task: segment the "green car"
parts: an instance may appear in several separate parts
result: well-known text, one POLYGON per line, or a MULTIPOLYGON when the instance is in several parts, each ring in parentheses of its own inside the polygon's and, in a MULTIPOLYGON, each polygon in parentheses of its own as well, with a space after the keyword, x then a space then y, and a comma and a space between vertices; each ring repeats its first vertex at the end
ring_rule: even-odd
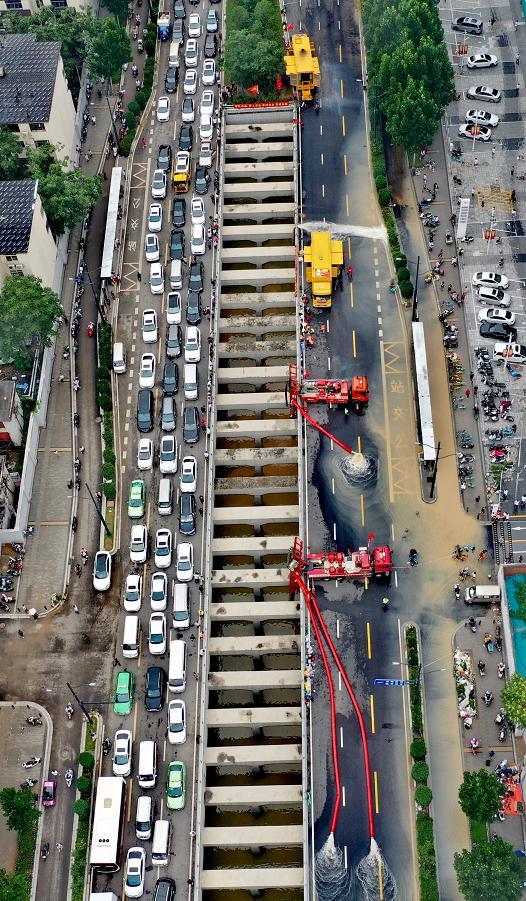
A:
POLYGON ((128 504, 128 516, 133 519, 140 518, 145 514, 145 484, 143 480, 133 480, 130 485, 128 504))
POLYGON ((184 762, 178 761, 169 762, 167 777, 167 807, 171 810, 179 810, 183 809, 185 804, 186 780, 186 767, 184 762))
POLYGON ((132 707, 134 695, 134 678, 132 673, 126 671, 118 672, 116 679, 114 705, 114 711, 117 715, 122 716, 130 714, 132 707))

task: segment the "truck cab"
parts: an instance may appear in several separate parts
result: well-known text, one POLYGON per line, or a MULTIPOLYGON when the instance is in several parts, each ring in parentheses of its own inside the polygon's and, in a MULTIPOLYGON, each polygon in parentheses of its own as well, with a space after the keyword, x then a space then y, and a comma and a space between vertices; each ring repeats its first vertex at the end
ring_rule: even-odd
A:
POLYGON ((173 186, 176 193, 185 193, 189 190, 191 179, 191 168, 190 153, 187 151, 179 151, 176 156, 175 166, 172 178, 173 186))

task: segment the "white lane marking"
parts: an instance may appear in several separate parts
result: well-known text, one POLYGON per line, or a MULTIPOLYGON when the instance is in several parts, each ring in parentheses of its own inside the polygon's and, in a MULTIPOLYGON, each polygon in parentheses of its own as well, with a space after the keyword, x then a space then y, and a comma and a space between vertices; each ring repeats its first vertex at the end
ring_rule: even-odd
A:
POLYGON ((322 152, 320 156, 321 160, 321 164, 323 167, 324 163, 324 155, 322 152))
POLYGON ((347 846, 344 846, 344 864, 346 871, 348 868, 348 857, 347 846))
POLYGON ((341 692, 342 686, 341 674, 339 671, 338 673, 338 688, 341 692))
POLYGON ((395 586, 398 587, 398 579, 397 572, 396 569, 394 574, 395 580, 395 586))
POLYGON ((328 360, 327 367, 330 372, 331 366, 331 359, 332 358, 328 357, 328 360))
POLYGON ((123 441, 124 446, 126 446, 128 442, 128 435, 124 436, 123 441))
POLYGON ((332 479, 332 492, 334 495, 335 491, 335 485, 334 476, 332 479))
POLYGON ((322 186, 322 196, 325 197, 325 187, 323 183, 322 186))
POLYGON ((324 126, 320 125, 320 136, 324 135, 323 134, 323 127, 324 126))
POLYGON ((338 639, 340 636, 340 623, 339 618, 337 618, 336 625, 336 633, 338 639))
POLYGON ((381 313, 382 311, 382 309, 381 305, 378 305, 377 308, 377 313, 381 313))
POLYGON ((335 449, 334 448, 334 443, 332 437, 331 439, 331 450, 335 449))
POLYGON ((327 318, 326 325, 326 331, 328 335, 330 332, 330 322, 327 318))
POLYGON ((346 793, 345 786, 342 786, 342 807, 345 807, 346 805, 346 793))
MULTIPOLYGON (((128 451, 124 450, 122 452, 122 459, 125 460, 126 460, 127 456, 127 452, 128 451)), ((124 472, 126 468, 124 465, 122 468, 123 472, 124 472)))
POLYGON ((335 542, 336 540, 336 523, 334 523, 333 526, 333 535, 335 542))
POLYGON ((379 338, 383 338, 383 330, 381 329, 379 329, 379 334, 378 332, 379 338))
POLYGON ((391 525, 391 531, 392 539, 394 542, 395 537, 394 524, 393 522, 391 525))
POLYGON ((340 747, 343 748, 344 746, 344 740, 343 731, 343 727, 340 727, 340 747))

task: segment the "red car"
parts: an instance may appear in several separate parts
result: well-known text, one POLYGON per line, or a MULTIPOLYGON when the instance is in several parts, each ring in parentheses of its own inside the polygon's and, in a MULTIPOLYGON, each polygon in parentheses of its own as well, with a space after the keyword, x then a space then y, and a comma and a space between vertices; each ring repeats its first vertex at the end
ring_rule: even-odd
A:
POLYGON ((44 807, 50 807, 55 806, 56 802, 56 798, 57 780, 52 780, 50 781, 45 781, 43 785, 42 798, 42 803, 44 807))

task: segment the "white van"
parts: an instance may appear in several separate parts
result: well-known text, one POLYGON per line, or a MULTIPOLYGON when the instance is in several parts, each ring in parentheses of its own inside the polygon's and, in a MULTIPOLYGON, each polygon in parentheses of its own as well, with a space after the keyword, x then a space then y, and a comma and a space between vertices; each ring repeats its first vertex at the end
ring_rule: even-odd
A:
POLYGON ((157 746, 155 741, 151 740, 140 741, 139 752, 138 779, 138 783, 141 788, 146 789, 155 787, 157 780, 157 746))
POLYGON ((172 514, 173 502, 173 490, 171 481, 167 478, 161 478, 159 482, 158 503, 158 513, 162 516, 172 514))
POLYGON ((113 371, 117 374, 121 374, 125 373, 127 368, 126 361, 126 351, 123 342, 115 342, 113 348, 113 371))
POLYGON ((186 686, 187 649, 185 640, 171 640, 170 645, 169 670, 169 681, 168 679, 169 690, 175 693, 180 693, 184 691, 186 686))
POLYGON ((135 615, 128 615, 125 617, 124 626, 122 648, 122 656, 129 659, 137 658, 139 653, 140 635, 140 626, 139 617, 135 615))
POLYGON ((500 602, 500 588, 496 585, 477 585, 466 588, 465 593, 465 602, 469 604, 479 603, 491 605, 491 604, 500 602))
POLYGON ((181 290, 183 286, 183 276, 182 259, 174 259, 170 265, 170 289, 174 291, 177 290, 181 290))
POLYGON ((184 393, 185 399, 194 401, 198 399, 199 387, 199 378, 196 364, 190 363, 185 363, 184 368, 184 393))
POLYGON ((140 795, 137 800, 135 824, 135 830, 137 839, 144 840, 149 840, 152 834, 153 824, 154 805, 151 796, 145 795, 140 795))
POLYGON ((169 63, 168 61, 169 68, 175 68, 179 67, 179 55, 181 44, 179 41, 171 41, 169 49, 169 63))
POLYGON ((190 625, 190 596, 188 584, 179 583, 174 580, 172 583, 173 609, 173 629, 187 629, 190 625))
POLYGON ((525 364, 526 362, 526 346, 515 343, 500 342, 496 342, 493 351, 493 359, 496 360, 503 359, 507 362, 525 364))
POLYGON ((171 822, 168 820, 156 820, 154 828, 154 833, 152 845, 152 864, 159 866, 167 866, 169 861, 171 840, 171 822))

